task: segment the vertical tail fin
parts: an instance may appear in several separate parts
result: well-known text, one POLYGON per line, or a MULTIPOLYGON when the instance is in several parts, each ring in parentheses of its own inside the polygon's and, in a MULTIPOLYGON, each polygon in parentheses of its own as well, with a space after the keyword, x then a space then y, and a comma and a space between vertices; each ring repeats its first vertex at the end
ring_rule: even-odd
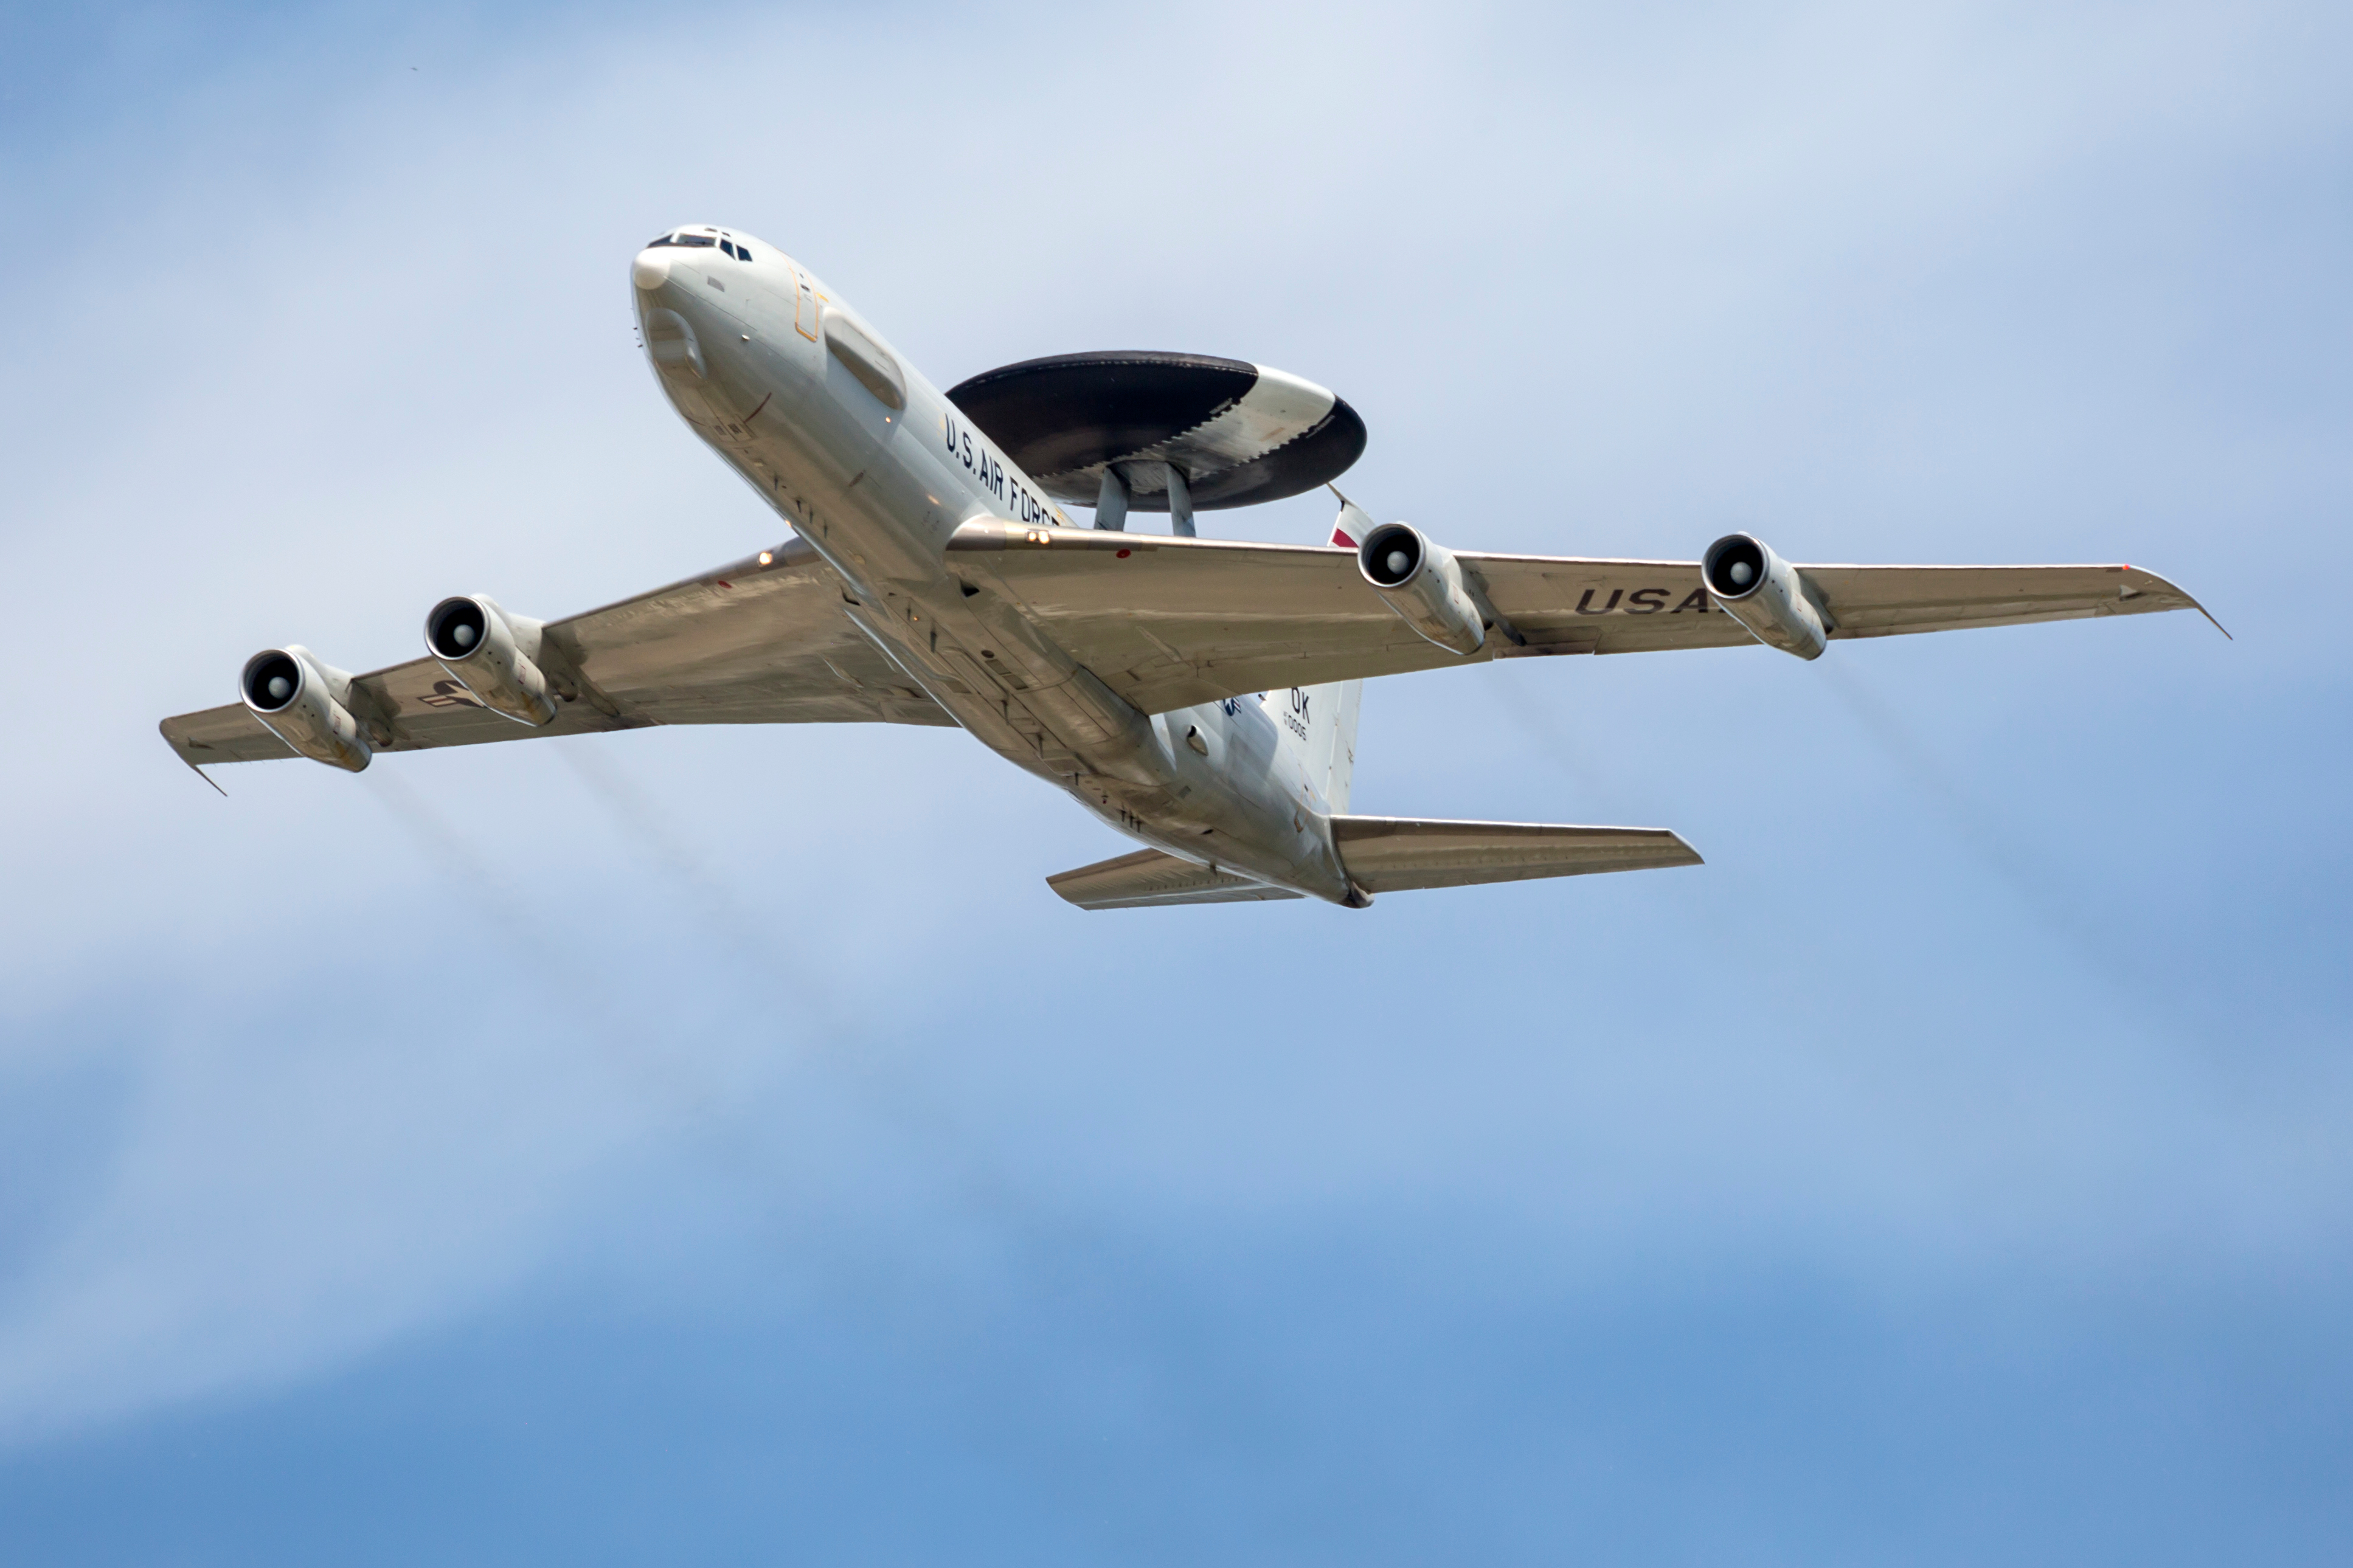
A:
POLYGON ((1346 815, 1349 809, 1357 730, 1364 680, 1355 679, 1326 688, 1334 696, 1335 722, 1325 791, 1331 815, 1346 815))
MULTIPOLYGON (((1321 764, 1329 812, 1337 816, 1349 811, 1357 728, 1360 716, 1363 681, 1358 679, 1320 687, 1331 720, 1328 732, 1310 731, 1320 743, 1320 755, 1313 760, 1321 764)), ((1334 545, 1353 550, 1373 525, 1372 520, 1335 489, 1333 493, 1342 500, 1342 510, 1334 526, 1330 542, 1334 545)))

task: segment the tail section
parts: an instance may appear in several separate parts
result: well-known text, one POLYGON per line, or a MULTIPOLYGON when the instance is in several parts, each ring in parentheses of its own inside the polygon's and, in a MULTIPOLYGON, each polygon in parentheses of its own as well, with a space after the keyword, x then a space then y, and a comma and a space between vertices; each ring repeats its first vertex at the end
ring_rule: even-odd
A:
POLYGON ((1353 773, 1355 741, 1361 704, 1362 680, 1296 688, 1266 694, 1265 700, 1279 722, 1280 742, 1297 758, 1303 781, 1321 796, 1320 809, 1335 816, 1347 810, 1353 773))
POLYGON ((1256 882, 1244 877, 1148 848, 1047 878, 1050 886, 1059 896, 1080 908, 1092 910, 1241 901, 1265 901, 1299 899, 1300 894, 1256 882))
MULTIPOLYGON (((1310 780, 1320 782, 1330 815, 1345 815, 1349 808, 1356 739, 1364 682, 1359 679, 1305 689, 1310 712, 1307 761, 1310 780)), ((1343 508, 1332 531, 1332 545, 1355 550, 1361 535, 1373 526, 1372 519, 1342 496, 1343 508)))
POLYGON ((1335 816, 1345 815, 1349 809, 1356 735, 1361 707, 1363 680, 1354 680, 1310 689, 1331 715, 1327 726, 1311 727, 1310 779, 1321 778, 1328 812, 1335 816))
POLYGON ((1351 879, 1366 891, 1375 893, 1695 865, 1702 858, 1672 830, 1336 816, 1332 824, 1335 846, 1351 879))

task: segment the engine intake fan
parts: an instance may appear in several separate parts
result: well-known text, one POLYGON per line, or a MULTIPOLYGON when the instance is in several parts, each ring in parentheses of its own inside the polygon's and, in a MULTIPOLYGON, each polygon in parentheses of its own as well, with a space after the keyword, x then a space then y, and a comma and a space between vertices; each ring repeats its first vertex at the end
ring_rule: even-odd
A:
POLYGON ((367 768, 373 753, 360 725, 349 709, 353 679, 349 673, 325 665, 300 644, 260 651, 246 663, 239 680, 240 698, 254 717, 294 751, 314 760, 356 773, 367 768))
POLYGON ((1719 607, 1767 644, 1808 660, 1820 657, 1827 645, 1829 627, 1822 608, 1800 574, 1753 536, 1737 532, 1718 540, 1705 552, 1701 567, 1704 584, 1719 607))
POLYGON ((1435 544, 1409 524, 1393 521, 1369 530, 1357 549, 1361 574, 1397 615, 1431 643, 1465 657, 1477 652, 1485 645, 1485 623, 1465 585, 1461 570, 1451 552, 1435 544))
POLYGON ((554 721, 559 708, 539 663, 543 623, 506 614, 486 595, 449 597, 436 605, 425 621, 427 652, 488 709, 536 728, 554 721))

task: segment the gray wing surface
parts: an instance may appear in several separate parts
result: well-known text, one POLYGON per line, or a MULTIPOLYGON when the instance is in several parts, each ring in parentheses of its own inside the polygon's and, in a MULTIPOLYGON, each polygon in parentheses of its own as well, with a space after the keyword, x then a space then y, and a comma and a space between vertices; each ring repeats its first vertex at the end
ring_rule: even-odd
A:
POLYGON ((1299 899, 1301 895, 1154 849, 1146 849, 1049 877, 1048 883, 1058 895, 1080 908, 1092 910, 1242 901, 1270 901, 1299 899))
MULTIPOLYGON (((1351 879, 1367 892, 1379 893, 1696 865, 1702 858, 1669 830, 1343 816, 1332 818, 1333 834, 1351 879)), ((1295 899, 1301 895, 1151 848, 1054 875, 1046 879, 1058 895, 1082 909, 1095 910, 1295 899)))
POLYGON ((1351 878, 1366 891, 1377 893, 1697 865, 1703 858, 1673 831, 1658 829, 1342 816, 1331 819, 1335 844, 1351 878))
MULTIPOLYGON (((1361 578, 1353 552, 1343 549, 969 523, 950 542, 955 568, 1014 597, 1080 661, 1146 711, 1157 712, 1250 692, 1537 654, 1624 653, 1752 645, 1751 634, 1708 601, 1696 563, 1455 553, 1524 645, 1491 633, 1486 648, 1466 658, 1433 646, 1411 630, 1361 578)), ((1798 568, 1825 598, 1835 639, 2200 607, 2189 595, 2157 574, 2125 565, 1979 567, 1819 565, 1798 568)))
MULTIPOLYGON (((422 658, 354 679, 354 714, 372 729, 378 751, 406 751, 669 724, 837 722, 887 722, 954 727, 955 721, 912 684, 842 614, 839 582, 805 542, 796 538, 777 549, 765 567, 754 557, 546 626, 544 648, 553 678, 575 692, 546 727, 528 727, 482 707, 433 659, 422 658)), ((181 758, 197 765, 295 755, 238 702, 164 720, 161 731, 181 758)))

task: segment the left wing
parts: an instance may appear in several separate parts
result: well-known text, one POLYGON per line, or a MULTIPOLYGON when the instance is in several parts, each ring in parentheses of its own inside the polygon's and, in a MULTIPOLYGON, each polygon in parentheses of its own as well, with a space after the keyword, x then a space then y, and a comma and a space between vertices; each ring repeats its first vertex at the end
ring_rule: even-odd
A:
MULTIPOLYGON (((913 685, 842 614, 839 581, 804 541, 795 538, 773 551, 546 626, 544 637, 563 664, 571 695, 550 723, 534 729, 484 708, 429 657, 355 677, 353 707, 375 751, 403 751, 669 724, 877 721, 953 727, 955 721, 913 685)), ((160 728, 176 753, 194 766, 296 755, 239 702, 164 720, 160 728)))
MULTIPOLYGON (((993 521, 965 524, 948 544, 951 568, 1016 600, 1080 662, 1148 713, 1241 694, 1528 655, 1639 652, 1750 645, 1753 635, 1709 600, 1697 563, 1456 553, 1453 558, 1521 642, 1493 629, 1480 652, 1461 657, 1416 634, 1362 578, 1353 551, 1069 529, 1039 529, 993 521)), ((2201 607, 2189 595, 2157 574, 2125 565, 1958 567, 1825 565, 1797 568, 1825 601, 1832 639, 2201 607)))
POLYGON ((1158 850, 1149 848, 1049 877, 1048 883, 1060 897, 1079 907, 1090 910, 1243 901, 1270 901, 1300 899, 1301 894, 1264 884, 1219 868, 1189 861, 1158 850))

